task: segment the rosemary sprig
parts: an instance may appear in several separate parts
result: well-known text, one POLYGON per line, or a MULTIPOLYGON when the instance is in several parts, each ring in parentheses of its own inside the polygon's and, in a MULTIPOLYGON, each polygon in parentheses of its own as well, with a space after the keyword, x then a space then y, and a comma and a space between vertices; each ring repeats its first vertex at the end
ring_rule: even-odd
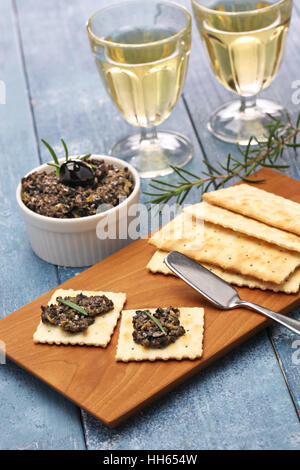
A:
POLYGON ((78 158, 84 161, 84 160, 88 159, 91 155, 92 154, 89 154, 79 157, 78 158))
POLYGON ((57 301, 67 306, 68 306, 73 309, 86 316, 88 316, 88 314, 83 308, 76 304, 70 301, 65 300, 60 298, 57 298, 57 301))
POLYGON ((68 161, 69 154, 68 149, 64 140, 63 139, 62 137, 61 140, 61 141, 63 145, 65 152, 65 160, 68 161))
POLYGON ((288 164, 279 163, 285 149, 292 148, 296 151, 300 144, 298 141, 298 136, 300 132, 300 112, 294 126, 288 114, 288 124, 273 118, 272 122, 266 126, 268 138, 266 142, 261 142, 254 136, 249 139, 248 145, 244 148, 237 145, 241 158, 234 157, 229 153, 225 162, 218 161, 216 167, 205 160, 207 171, 202 171, 202 174, 197 175, 183 168, 172 166, 171 167, 179 178, 176 184, 172 184, 158 179, 153 179, 149 185, 154 191, 143 192, 152 198, 146 202, 152 204, 157 204, 161 208, 172 199, 175 198, 177 204, 182 204, 192 189, 195 188, 200 190, 201 195, 209 190, 213 184, 215 190, 222 187, 233 178, 237 178, 248 183, 256 184, 265 180, 250 178, 259 168, 271 168, 280 170, 289 168, 288 164))
MULTIPOLYGON (((88 155, 80 156, 77 158, 81 160, 84 161, 90 158, 91 156, 91 154, 86 154, 88 155)), ((93 169, 97 168, 97 166, 90 163, 88 163, 90 167, 95 168, 93 169)))
MULTIPOLYGON (((48 162, 47 165, 51 166, 56 168, 56 177, 59 177, 60 170, 60 166, 59 159, 56 154, 56 153, 51 145, 43 139, 41 139, 42 143, 46 146, 50 153, 53 159, 53 162, 48 162)), ((65 154, 65 161, 67 162, 69 159, 69 152, 66 144, 63 138, 60 138, 61 142, 63 146, 65 154)), ((85 161, 89 159, 91 155, 91 153, 85 155, 76 157, 76 159, 80 160, 85 161)), ((87 162, 92 168, 97 168, 96 166, 87 162)))
POLYGON ((50 166, 55 166, 56 170, 56 176, 59 177, 59 174, 60 166, 58 158, 54 150, 48 142, 47 142, 43 139, 41 139, 42 143, 46 146, 50 153, 53 159, 54 163, 50 164, 50 166))
POLYGON ((149 311, 145 310, 144 312, 155 324, 156 322, 156 324, 163 333, 164 335, 168 335, 167 334, 160 322, 160 321, 151 314, 150 313, 149 311))

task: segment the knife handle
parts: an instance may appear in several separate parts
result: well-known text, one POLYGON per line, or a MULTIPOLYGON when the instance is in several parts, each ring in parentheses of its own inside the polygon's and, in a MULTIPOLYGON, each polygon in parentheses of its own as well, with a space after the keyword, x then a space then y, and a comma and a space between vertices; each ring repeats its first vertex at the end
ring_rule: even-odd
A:
POLYGON ((300 321, 294 319, 275 312, 273 311, 258 305, 254 303, 242 300, 243 301, 239 302, 239 306, 248 308, 256 312, 260 313, 277 322, 299 335, 300 335, 300 321))

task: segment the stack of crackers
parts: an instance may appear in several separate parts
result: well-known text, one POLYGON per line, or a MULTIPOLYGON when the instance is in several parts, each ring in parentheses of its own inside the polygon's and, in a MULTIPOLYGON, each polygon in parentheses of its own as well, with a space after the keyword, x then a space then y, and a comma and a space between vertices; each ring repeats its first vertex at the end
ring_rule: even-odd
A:
POLYGON ((204 202, 188 207, 175 219, 163 227, 150 238, 149 242, 158 249, 146 267, 154 273, 173 274, 163 262, 167 252, 174 250, 184 253, 197 261, 226 281, 234 285, 293 294, 299 292, 300 282, 300 204, 259 189, 253 185, 242 184, 208 193, 203 195, 204 202), (188 227, 188 229, 177 230, 181 227, 188 227))

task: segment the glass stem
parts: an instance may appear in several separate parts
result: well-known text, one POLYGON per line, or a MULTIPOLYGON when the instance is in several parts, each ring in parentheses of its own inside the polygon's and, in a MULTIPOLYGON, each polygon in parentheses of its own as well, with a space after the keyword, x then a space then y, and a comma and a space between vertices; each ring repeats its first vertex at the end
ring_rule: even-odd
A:
POLYGON ((141 141, 140 139, 141 144, 148 144, 148 145, 155 142, 158 139, 157 134, 157 130, 155 126, 151 126, 153 127, 146 128, 142 127, 141 130, 141 141))
POLYGON ((250 112, 255 109, 256 105, 256 95, 247 97, 242 96, 241 99, 241 104, 240 111, 244 113, 250 112))

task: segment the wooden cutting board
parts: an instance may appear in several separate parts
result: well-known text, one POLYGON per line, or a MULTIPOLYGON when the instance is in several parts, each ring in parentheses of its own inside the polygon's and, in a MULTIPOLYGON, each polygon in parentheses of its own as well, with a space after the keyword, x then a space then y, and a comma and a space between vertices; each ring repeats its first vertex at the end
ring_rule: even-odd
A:
MULTIPOLYGON (((175 277, 149 273, 145 267, 155 250, 146 240, 139 240, 59 286, 64 288, 126 292, 127 296, 126 309, 166 306, 204 306, 205 312, 204 353, 201 360, 167 361, 132 363, 117 363, 114 358, 119 328, 119 324, 107 349, 78 346, 56 346, 33 344, 32 336, 40 319, 40 305, 46 305, 55 289, 43 295, 0 321, 0 339, 5 342, 8 357, 44 381, 111 427, 115 427, 135 413, 225 354, 270 324, 263 316, 243 309, 228 311, 220 311, 210 306, 191 288, 181 280, 175 277)), ((242 298, 255 302, 278 312, 287 313, 300 304, 300 294, 290 295, 240 288, 238 290, 242 298)), ((263 169, 257 173, 258 178, 265 177, 267 181, 257 186, 300 203, 300 182, 269 169, 263 169)))

